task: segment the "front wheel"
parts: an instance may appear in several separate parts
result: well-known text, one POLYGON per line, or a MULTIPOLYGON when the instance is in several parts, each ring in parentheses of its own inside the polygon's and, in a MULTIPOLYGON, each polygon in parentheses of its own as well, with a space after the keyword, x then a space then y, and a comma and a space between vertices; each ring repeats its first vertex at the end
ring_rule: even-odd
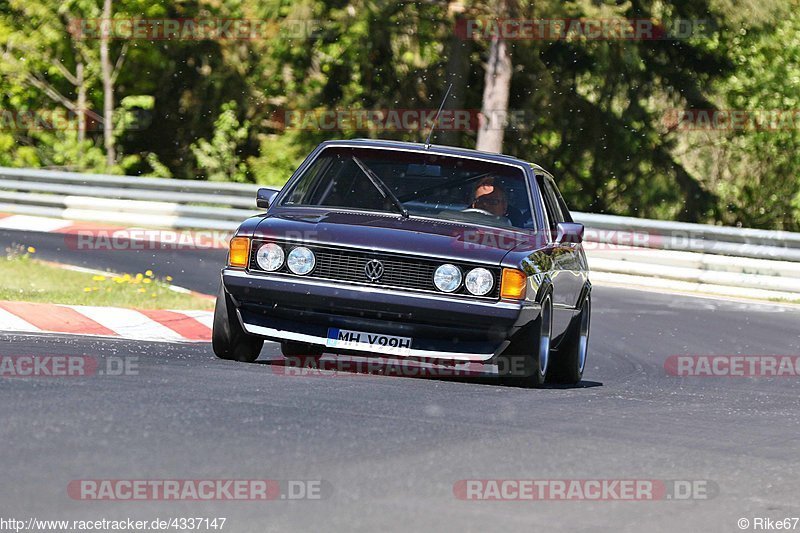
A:
POLYGON ((531 324, 525 327, 512 341, 499 360, 501 378, 506 385, 530 388, 537 388, 544 385, 548 373, 550 357, 550 344, 552 333, 552 296, 548 294, 542 299, 540 316, 531 324))
POLYGON ((548 378, 552 383, 567 384, 576 384, 581 381, 584 371, 588 353, 588 346, 591 312, 591 296, 587 295, 579 313, 572 319, 561 343, 553 360, 550 374, 548 378))
POLYGON ((245 362, 254 362, 258 357, 263 346, 263 339, 248 334, 242 327, 237 317, 235 308, 229 295, 225 291, 221 284, 215 306, 212 336, 212 348, 217 357, 221 359, 245 362))

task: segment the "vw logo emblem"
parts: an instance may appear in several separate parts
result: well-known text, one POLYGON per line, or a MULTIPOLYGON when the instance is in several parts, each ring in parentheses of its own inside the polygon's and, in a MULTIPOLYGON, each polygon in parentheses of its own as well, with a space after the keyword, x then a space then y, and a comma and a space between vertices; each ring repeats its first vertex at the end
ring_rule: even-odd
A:
POLYGON ((365 274, 368 280, 374 282, 378 281, 383 276, 384 272, 384 265, 378 260, 374 259, 367 262, 365 266, 365 274))

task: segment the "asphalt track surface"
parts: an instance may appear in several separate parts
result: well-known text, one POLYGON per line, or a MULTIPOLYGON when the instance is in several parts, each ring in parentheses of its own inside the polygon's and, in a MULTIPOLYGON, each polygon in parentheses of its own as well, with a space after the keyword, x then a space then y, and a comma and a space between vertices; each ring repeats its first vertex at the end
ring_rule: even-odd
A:
MULTIPOLYGON (((747 517, 752 532, 755 518, 800 517, 800 422, 797 378, 671 377, 664 369, 665 359, 676 354, 800 354, 800 312, 784 306, 716 300, 596 286, 588 369, 581 387, 525 390, 502 387, 490 379, 410 378, 348 373, 288 377, 281 370, 277 346, 269 342, 256 365, 215 360, 208 344, 164 344, 72 336, 0 334, 0 355, 89 355, 103 361, 118 357, 138 365, 135 375, 58 378, 0 378, 0 470, 0 500, 3 517, 82 520, 135 518, 144 520, 187 516, 228 518, 224 531, 538 531, 741 531, 736 521, 747 517), (93 479, 252 479, 323 480, 325 498, 318 500, 251 502, 75 501, 66 493, 70 480, 93 479), (681 501, 463 501, 454 497, 454 483, 466 479, 605 479, 700 480, 713 490, 710 498, 681 501)), ((0 244, 18 243, 36 246, 39 258, 127 272, 149 269, 174 276, 176 284, 204 292, 214 291, 223 254, 219 251, 75 252, 60 246, 61 236, 1 231, 0 244)))

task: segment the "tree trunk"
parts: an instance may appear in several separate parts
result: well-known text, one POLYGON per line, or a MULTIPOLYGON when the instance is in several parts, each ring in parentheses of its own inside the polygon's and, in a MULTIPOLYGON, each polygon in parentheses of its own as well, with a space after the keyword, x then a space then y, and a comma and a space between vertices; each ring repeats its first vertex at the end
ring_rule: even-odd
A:
MULTIPOLYGON (((77 102, 76 107, 78 122, 78 142, 82 144, 86 137, 86 116, 85 112, 86 108, 86 91, 85 82, 84 65, 82 61, 79 61, 76 66, 77 94, 77 102)), ((82 151, 82 147, 78 150, 82 151)))
POLYGON ((506 41, 498 36, 494 36, 490 44, 488 59, 485 72, 485 81, 481 111, 482 119, 478 132, 476 149, 491 152, 502 152, 505 122, 507 114, 512 72, 511 52, 506 41))
POLYGON ((112 14, 111 7, 111 0, 104 0, 101 25, 102 25, 100 48, 101 70, 104 95, 104 112, 103 123, 104 143, 106 151, 107 166, 112 167, 116 161, 113 131, 113 104, 114 106, 113 69, 109 54, 110 30, 110 22, 112 14))
MULTIPOLYGON (((466 100, 466 92, 468 79, 470 75, 470 65, 469 58, 471 41, 459 35, 457 31, 452 31, 447 45, 448 55, 446 78, 441 90, 446 90, 447 84, 452 83, 453 87, 449 97, 446 101, 443 110, 463 110, 466 100)), ((434 133, 439 144, 454 146, 459 146, 464 131, 440 129, 434 133)), ((459 26, 460 22, 466 18, 463 14, 464 6, 460 0, 448 3, 448 12, 452 14, 451 20, 454 28, 459 26)))

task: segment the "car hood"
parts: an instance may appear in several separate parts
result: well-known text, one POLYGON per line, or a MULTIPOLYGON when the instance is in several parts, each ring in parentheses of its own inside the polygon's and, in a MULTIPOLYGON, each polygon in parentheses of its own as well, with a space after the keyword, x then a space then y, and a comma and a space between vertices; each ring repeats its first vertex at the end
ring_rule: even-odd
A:
POLYGON ((490 228, 454 222, 412 217, 407 219, 394 215, 307 209, 268 215, 255 228, 253 237, 306 242, 312 244, 324 244, 342 246, 370 251, 382 251, 494 264, 499 265, 508 252, 524 244, 527 249, 535 248, 531 233, 500 228, 490 228))

